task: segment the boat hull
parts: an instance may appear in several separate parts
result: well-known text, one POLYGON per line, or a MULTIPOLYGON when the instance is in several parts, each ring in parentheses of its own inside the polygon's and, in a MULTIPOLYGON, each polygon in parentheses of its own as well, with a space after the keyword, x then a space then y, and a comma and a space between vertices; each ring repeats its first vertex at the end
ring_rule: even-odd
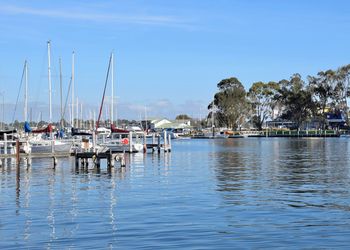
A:
POLYGON ((71 144, 67 143, 57 144, 53 145, 53 146, 49 144, 40 144, 36 143, 31 145, 31 153, 53 153, 51 152, 60 153, 70 153, 71 148, 71 144))
MULTIPOLYGON (((100 146, 101 146, 109 148, 112 152, 130 152, 130 148, 129 144, 120 144, 108 143, 100 144, 100 146)), ((132 145, 132 152, 141 152, 143 149, 143 145, 139 143, 136 143, 132 145)))

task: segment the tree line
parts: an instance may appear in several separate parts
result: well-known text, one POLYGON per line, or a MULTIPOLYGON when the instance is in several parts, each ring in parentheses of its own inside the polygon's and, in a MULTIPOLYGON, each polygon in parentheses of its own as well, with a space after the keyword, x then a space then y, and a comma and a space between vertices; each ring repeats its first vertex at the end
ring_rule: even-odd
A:
POLYGON ((288 79, 283 79, 277 82, 272 81, 268 82, 254 82, 247 92, 242 83, 235 77, 224 79, 217 84, 218 92, 214 95, 214 99, 208 106, 209 111, 208 119, 215 117, 215 125, 232 129, 239 129, 244 123, 249 122, 258 129, 261 130, 266 121, 279 118, 293 122, 298 130, 305 122, 316 121, 320 128, 325 128, 327 124, 326 116, 328 112, 335 114, 344 114, 348 125, 348 107, 347 98, 350 97, 350 63, 335 70, 319 71, 316 76, 308 76, 305 81, 298 72, 294 74, 288 79))

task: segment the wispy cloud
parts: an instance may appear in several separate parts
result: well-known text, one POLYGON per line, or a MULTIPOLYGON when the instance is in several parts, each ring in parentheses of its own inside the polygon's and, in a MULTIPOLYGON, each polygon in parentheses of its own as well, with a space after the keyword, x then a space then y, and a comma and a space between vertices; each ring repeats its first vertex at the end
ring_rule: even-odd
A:
POLYGON ((186 20, 178 17, 165 15, 146 15, 124 14, 116 14, 109 12, 104 11, 104 13, 85 9, 74 10, 60 9, 49 9, 39 8, 25 7, 13 5, 0 5, 0 13, 10 15, 27 15, 50 18, 73 20, 83 21, 100 22, 125 23, 134 24, 155 25, 178 26, 189 26, 186 20))

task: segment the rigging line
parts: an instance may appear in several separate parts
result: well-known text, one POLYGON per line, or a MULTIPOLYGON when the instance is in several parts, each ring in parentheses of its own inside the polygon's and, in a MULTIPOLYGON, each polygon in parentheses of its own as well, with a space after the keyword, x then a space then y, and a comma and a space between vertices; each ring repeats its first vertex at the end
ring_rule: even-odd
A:
POLYGON ((14 119, 16 112, 19 98, 22 87, 24 75, 25 73, 25 67, 24 65, 23 70, 21 80, 18 92, 15 106, 13 115, 12 119, 12 123, 14 123, 14 119))
POLYGON ((102 112, 103 105, 105 96, 106 88, 107 86, 109 73, 111 64, 112 56, 111 54, 110 58, 107 72, 105 84, 103 93, 102 100, 99 113, 98 119, 96 125, 96 131, 99 125, 100 120, 102 112))
MULTIPOLYGON (((72 82, 72 78, 71 76, 70 80, 67 93, 65 101, 65 105, 64 106, 62 118, 64 119, 66 111, 68 100, 70 92, 72 82)), ((72 123, 71 125, 73 126, 72 123)))

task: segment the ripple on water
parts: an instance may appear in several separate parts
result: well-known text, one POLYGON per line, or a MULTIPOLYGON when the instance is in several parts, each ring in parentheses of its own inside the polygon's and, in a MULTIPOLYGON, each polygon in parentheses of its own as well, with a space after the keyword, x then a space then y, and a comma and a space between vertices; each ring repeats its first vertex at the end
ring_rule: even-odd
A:
POLYGON ((115 168, 109 173, 104 165, 100 171, 93 169, 83 170, 74 168, 74 159, 60 159, 56 169, 52 169, 52 161, 43 159, 33 161, 29 170, 22 165, 18 174, 15 165, 0 168, 0 249, 42 248, 87 248, 155 249, 213 249, 290 247, 295 248, 346 248, 349 244, 350 201, 349 197, 350 183, 349 165, 350 157, 350 145, 348 140, 334 139, 249 138, 234 140, 192 140, 174 141, 172 154, 149 154, 145 157, 141 154, 132 155, 126 168, 115 168))

